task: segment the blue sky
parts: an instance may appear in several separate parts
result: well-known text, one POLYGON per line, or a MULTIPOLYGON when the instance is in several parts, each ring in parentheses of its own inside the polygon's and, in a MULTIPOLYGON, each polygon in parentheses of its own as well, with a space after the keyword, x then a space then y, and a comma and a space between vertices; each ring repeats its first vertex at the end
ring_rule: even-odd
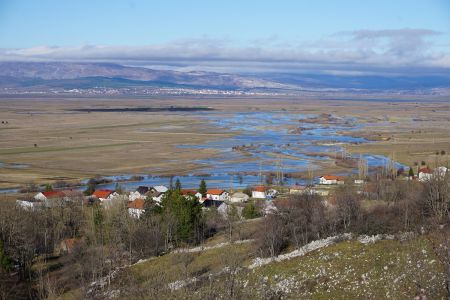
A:
POLYGON ((90 60, 113 61, 154 66, 168 66, 192 69, 249 68, 253 69, 281 68, 292 63, 316 69, 321 65, 330 66, 338 72, 343 64, 352 64, 351 72, 367 72, 367 68, 382 69, 393 63, 397 67, 450 67, 450 1, 438 0, 393 0, 287 1, 230 1, 193 1, 171 0, 160 1, 54 0, 0 0, 0 60, 90 60))

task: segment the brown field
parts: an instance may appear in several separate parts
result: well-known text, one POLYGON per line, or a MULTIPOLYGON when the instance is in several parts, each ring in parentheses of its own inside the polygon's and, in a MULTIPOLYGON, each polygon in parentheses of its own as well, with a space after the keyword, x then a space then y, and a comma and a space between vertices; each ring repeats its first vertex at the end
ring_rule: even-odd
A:
MULTIPOLYGON (((0 99, 0 120, 9 124, 0 124, 0 162, 11 164, 27 164, 26 168, 0 168, 0 188, 19 186, 30 183, 44 183, 62 180, 77 180, 99 175, 110 175, 139 173, 164 175, 173 174, 185 174, 199 167, 191 162, 196 159, 207 158, 216 154, 213 150, 176 148, 181 144, 198 144, 226 137, 231 133, 219 131, 188 112, 165 112, 161 113, 139 112, 71 112, 70 109, 96 107, 201 106, 209 106, 219 111, 262 111, 283 110, 300 113, 327 113, 357 117, 364 126, 359 134, 379 141, 358 145, 348 145, 347 149, 353 153, 369 153, 393 156, 397 160, 408 165, 424 160, 431 165, 446 162, 450 148, 450 102, 413 102, 391 103, 356 101, 334 101, 283 97, 275 98, 203 98, 117 99, 0 99), (435 155, 436 151, 446 151, 445 155, 435 155)), ((326 164, 332 171, 341 170, 330 164, 326 164)))

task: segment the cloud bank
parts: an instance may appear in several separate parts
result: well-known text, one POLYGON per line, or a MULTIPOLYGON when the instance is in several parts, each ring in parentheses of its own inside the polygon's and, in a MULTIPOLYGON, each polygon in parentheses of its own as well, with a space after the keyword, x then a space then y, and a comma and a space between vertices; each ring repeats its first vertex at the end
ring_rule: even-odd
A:
POLYGON ((339 32, 320 40, 312 41, 283 41, 278 35, 263 39, 258 39, 244 43, 237 41, 205 38, 180 40, 165 44, 142 46, 116 46, 94 45, 70 46, 46 46, 18 49, 0 49, 0 61, 66 61, 89 62, 115 62, 124 64, 184 70, 232 71, 245 72, 318 72, 337 74, 401 74, 415 72, 448 72, 450 68, 450 46, 437 43, 446 34, 432 30, 404 28, 406 29, 374 30, 363 30, 339 32))

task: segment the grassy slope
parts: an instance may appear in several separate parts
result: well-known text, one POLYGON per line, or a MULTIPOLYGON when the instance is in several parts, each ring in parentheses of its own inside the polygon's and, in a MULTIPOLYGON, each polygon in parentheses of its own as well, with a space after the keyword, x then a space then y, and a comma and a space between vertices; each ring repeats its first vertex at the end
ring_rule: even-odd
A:
POLYGON ((430 299, 436 299, 444 296, 445 292, 444 279, 440 264, 434 256, 427 241, 421 237, 414 240, 405 242, 393 241, 382 241, 369 245, 364 245, 356 241, 343 242, 311 253, 306 256, 278 263, 274 263, 260 268, 248 276, 250 286, 265 278, 269 282, 273 289, 280 290, 290 298, 295 298, 301 294, 302 298, 323 299, 412 299, 419 285, 426 289, 430 299))
MULTIPOLYGON (((246 291, 245 298, 252 297, 258 299, 268 291, 281 293, 285 298, 296 299, 412 299, 419 287, 425 288, 429 299, 437 299, 445 296, 445 288, 442 267, 434 255, 427 240, 423 236, 412 240, 403 242, 390 240, 380 241, 374 244, 365 245, 355 240, 344 242, 312 252, 303 257, 299 257, 286 261, 270 264, 239 275, 239 280, 246 291)), ((132 272, 140 286, 144 286, 155 280, 155 275, 167 282, 171 282, 184 278, 182 265, 174 258, 175 254, 171 254, 138 265, 132 268, 132 272)), ((249 263, 251 258, 254 254, 250 244, 244 245, 235 245, 194 254, 194 260, 188 268, 191 274, 198 275, 208 273, 215 273, 223 268, 223 255, 234 247, 246 260, 244 265, 249 263)), ((185 289, 172 293, 173 298, 187 298, 185 289)), ((209 288, 207 282, 200 284, 200 292, 209 288)), ((202 294, 189 291, 189 300, 202 294)))

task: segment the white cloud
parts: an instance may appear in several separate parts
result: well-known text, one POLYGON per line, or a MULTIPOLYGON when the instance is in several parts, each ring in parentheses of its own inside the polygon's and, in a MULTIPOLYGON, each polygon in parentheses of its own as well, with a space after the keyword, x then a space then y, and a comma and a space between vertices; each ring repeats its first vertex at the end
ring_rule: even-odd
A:
POLYGON ((390 69, 413 68, 450 68, 450 51, 448 46, 435 46, 433 39, 443 34, 432 30, 424 29, 396 29, 394 30, 362 30, 337 33, 318 41, 287 42, 276 36, 251 41, 245 44, 230 40, 221 40, 206 38, 180 40, 165 44, 142 46, 120 46, 86 45, 70 47, 53 47, 45 46, 21 49, 0 49, 0 60, 33 61, 106 61, 137 65, 147 65, 191 69, 258 71, 309 69, 315 71, 326 70, 330 72, 373 72, 380 68, 386 72, 390 69))

